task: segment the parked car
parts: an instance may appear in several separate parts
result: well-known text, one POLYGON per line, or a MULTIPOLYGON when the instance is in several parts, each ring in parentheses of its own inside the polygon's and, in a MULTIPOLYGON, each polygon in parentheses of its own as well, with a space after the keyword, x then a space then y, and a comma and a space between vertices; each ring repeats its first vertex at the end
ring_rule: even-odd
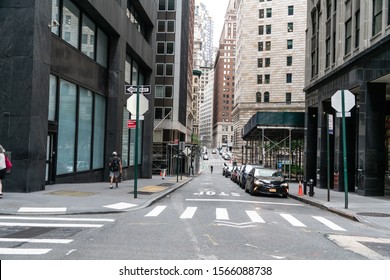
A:
POLYGON ((229 165, 228 164, 225 170, 225 175, 224 175, 226 178, 231 177, 232 172, 233 168, 233 166, 229 165))
POLYGON ((226 168, 229 166, 225 163, 224 163, 222 169, 222 176, 226 176, 225 175, 226 168))
POLYGON ((207 154, 204 154, 203 156, 203 160, 208 160, 209 158, 207 154))
POLYGON ((217 152, 216 148, 215 150, 214 148, 212 151, 212 154, 216 154, 217 152))
POLYGON ((231 176, 231 180, 234 182, 237 182, 238 177, 237 177, 241 166, 234 166, 231 176))
POLYGON ((246 184, 246 180, 247 174, 253 169, 251 168, 258 167, 262 167, 259 165, 249 164, 245 164, 242 170, 241 169, 240 181, 239 186, 243 189, 244 189, 246 184))
POLYGON ((280 171, 273 169, 261 167, 255 167, 248 173, 246 181, 245 191, 250 193, 251 195, 258 194, 279 195, 285 197, 287 197, 289 190, 289 186, 285 179, 280 171))

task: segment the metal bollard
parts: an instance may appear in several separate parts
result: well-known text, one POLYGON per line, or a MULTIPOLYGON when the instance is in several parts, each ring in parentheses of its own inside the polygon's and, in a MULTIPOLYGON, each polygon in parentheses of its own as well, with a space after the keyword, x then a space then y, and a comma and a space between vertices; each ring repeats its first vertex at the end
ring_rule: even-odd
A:
POLYGON ((308 184, 309 188, 309 196, 312 197, 313 197, 314 193, 314 183, 313 179, 310 179, 308 184))
POLYGON ((307 195, 307 182, 305 178, 303 181, 303 183, 304 195, 307 195))

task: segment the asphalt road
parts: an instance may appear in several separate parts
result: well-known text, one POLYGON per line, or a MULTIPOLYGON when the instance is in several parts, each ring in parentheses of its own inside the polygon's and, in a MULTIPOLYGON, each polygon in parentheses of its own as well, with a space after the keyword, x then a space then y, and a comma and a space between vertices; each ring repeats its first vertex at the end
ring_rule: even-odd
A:
POLYGON ((381 238, 388 238, 388 231, 374 228, 345 218, 289 198, 257 196, 251 196, 230 180, 221 175, 222 161, 218 155, 211 155, 210 160, 202 162, 203 173, 167 197, 148 207, 140 210, 116 214, 75 216, 64 217, 55 222, 59 224, 57 228, 21 227, 2 227, 0 231, 1 235, 20 237, 24 235, 39 235, 40 239, 52 240, 51 244, 43 244, 20 243, 20 238, 16 244, 9 243, 9 247, 16 247, 26 250, 26 254, 16 255, 6 255, 1 259, 108 260, 349 260, 390 259, 390 245, 381 243, 381 238), (42 254, 27 254, 28 250, 45 250, 49 250, 42 254), (214 165, 214 173, 210 173, 209 164, 214 165))

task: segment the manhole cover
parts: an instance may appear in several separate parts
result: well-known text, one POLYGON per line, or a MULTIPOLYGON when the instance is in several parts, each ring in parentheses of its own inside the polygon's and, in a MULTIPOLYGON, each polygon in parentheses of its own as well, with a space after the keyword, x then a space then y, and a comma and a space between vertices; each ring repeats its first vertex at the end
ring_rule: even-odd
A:
POLYGON ((362 213, 357 213, 357 215, 365 216, 376 217, 390 217, 390 214, 384 213, 367 212, 360 212, 362 213))

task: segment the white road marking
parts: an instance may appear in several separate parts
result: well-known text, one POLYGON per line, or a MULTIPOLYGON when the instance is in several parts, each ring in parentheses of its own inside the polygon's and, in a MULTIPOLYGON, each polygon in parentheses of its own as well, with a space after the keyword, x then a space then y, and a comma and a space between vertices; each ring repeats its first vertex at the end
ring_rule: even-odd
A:
POLYGON ((167 206, 156 206, 154 209, 144 216, 147 217, 155 217, 159 215, 159 213, 160 215, 162 211, 164 211, 167 206))
POLYGON ((67 244, 72 242, 74 240, 70 239, 43 239, 25 238, 0 238, 0 242, 13 242, 32 243, 42 243, 61 244, 67 244))
POLYGON ((364 242, 384 244, 390 244, 390 239, 384 238, 373 238, 361 236, 328 235, 328 238, 340 246, 349 250, 356 253, 366 257, 372 260, 388 260, 388 257, 382 255, 367 247, 359 242, 364 242))
POLYGON ((46 220, 57 221, 82 221, 95 222, 93 221, 100 222, 113 222, 116 220, 112 219, 90 218, 70 218, 52 217, 48 217, 20 216, 0 216, 0 220, 46 220))
POLYGON ((197 209, 197 207, 187 207, 180 217, 182 219, 189 219, 193 218, 193 216, 195 213, 197 209))
POLYGON ((306 225, 305 225, 297 219, 291 215, 289 214, 280 214, 283 218, 287 220, 291 225, 298 227, 306 227, 306 225))
POLYGON ((131 208, 139 205, 135 204, 133 204, 122 202, 119 203, 117 203, 109 205, 104 206, 102 207, 109 208, 119 210, 123 210, 129 208, 131 208))
POLYGON ((319 216, 312 216, 312 217, 325 225, 334 230, 341 231, 346 231, 345 229, 339 226, 327 219, 323 217, 319 216))
POLYGON ((44 213, 51 212, 49 213, 58 212, 66 212, 68 208, 64 207, 22 207, 20 208, 19 208, 18 212, 39 213, 44 213))
POLYGON ((260 217, 256 211, 252 211, 246 210, 247 215, 248 215, 252 222, 257 223, 265 223, 265 221, 260 217))
POLYGON ((63 227, 76 228, 78 227, 83 228, 81 227, 88 228, 98 228, 103 226, 103 224, 74 224, 46 223, 22 223, 4 222, 0 222, 0 226, 9 226, 32 227, 63 227))
POLYGON ((229 220, 229 216, 226 208, 216 208, 216 219, 219 220, 229 220))
POLYGON ((29 249, 11 248, 0 248, 0 255, 42 255, 47 253, 51 251, 51 249, 29 249))

